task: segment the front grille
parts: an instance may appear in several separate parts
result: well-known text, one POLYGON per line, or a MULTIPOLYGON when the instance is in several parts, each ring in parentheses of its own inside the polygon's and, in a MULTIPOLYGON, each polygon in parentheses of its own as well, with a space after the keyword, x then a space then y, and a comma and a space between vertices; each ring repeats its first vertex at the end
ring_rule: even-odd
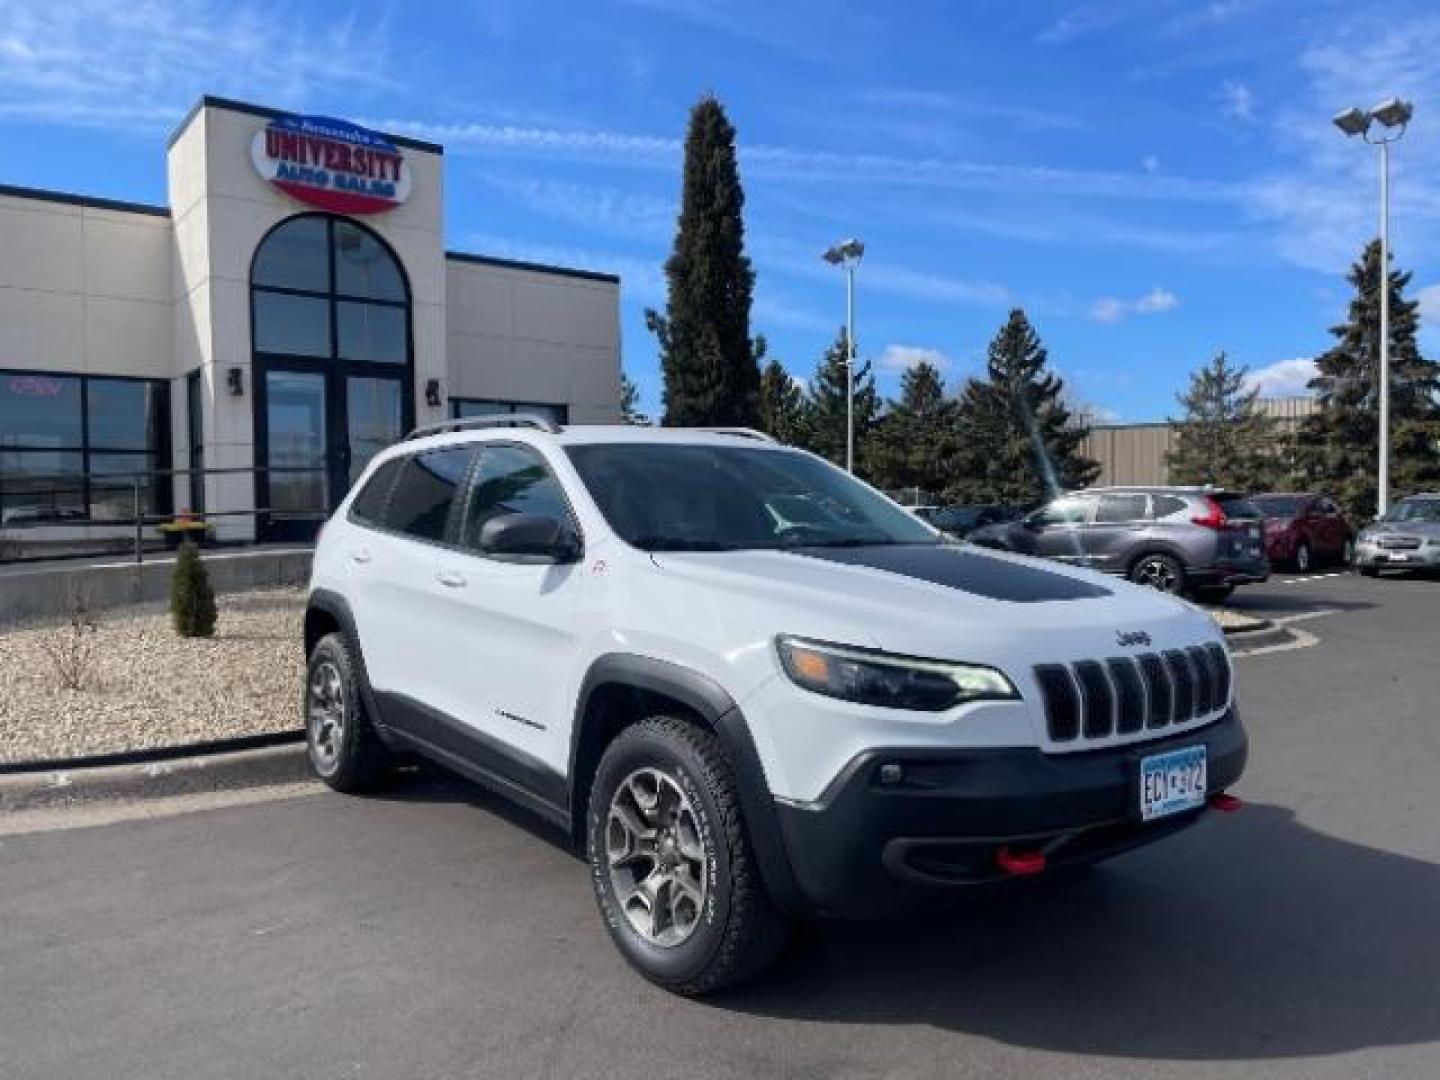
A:
POLYGON ((1421 538, 1412 536, 1394 535, 1382 535, 1377 540, 1377 546, 1389 550, 1412 550, 1421 547, 1421 538))
POLYGON ((1050 740, 1059 743, 1127 735, 1193 721, 1225 707, 1231 698, 1232 677, 1228 654, 1219 643, 1176 650, 1062 664, 1041 664, 1033 670, 1040 689, 1050 740))

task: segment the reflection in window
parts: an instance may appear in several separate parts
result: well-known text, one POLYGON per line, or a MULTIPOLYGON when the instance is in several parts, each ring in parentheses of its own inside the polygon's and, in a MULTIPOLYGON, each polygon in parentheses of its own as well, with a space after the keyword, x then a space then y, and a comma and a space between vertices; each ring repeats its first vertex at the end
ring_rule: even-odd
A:
POLYGON ((480 532, 485 523, 498 516, 517 513, 534 513, 564 521, 569 519, 570 513, 562 488, 534 452, 517 447, 496 446, 484 448, 471 485, 472 491, 463 540, 465 546, 478 549, 480 532))
POLYGON ((329 288, 327 222, 322 216, 295 218, 271 232, 256 254, 252 276, 252 284, 316 292, 327 292, 329 288))
POLYGON ((417 454, 407 459, 391 496, 386 514, 386 523, 391 528, 425 540, 443 541, 446 537, 455 494, 470 462, 472 451, 468 446, 417 454))
POLYGON ((337 305, 337 324, 339 354, 343 359, 403 364, 407 359, 406 313, 404 308, 391 306, 340 301, 337 305))
POLYGON ((0 446, 61 447, 80 448, 82 444, 81 378, 35 373, 0 373, 0 446))
POLYGON ((261 291, 254 293, 254 349, 259 352, 326 357, 331 354, 328 302, 322 299, 261 291))
POLYGON ((370 233, 348 221, 335 220, 335 293, 346 296, 402 302, 406 300, 406 289, 399 267, 389 250, 370 233))

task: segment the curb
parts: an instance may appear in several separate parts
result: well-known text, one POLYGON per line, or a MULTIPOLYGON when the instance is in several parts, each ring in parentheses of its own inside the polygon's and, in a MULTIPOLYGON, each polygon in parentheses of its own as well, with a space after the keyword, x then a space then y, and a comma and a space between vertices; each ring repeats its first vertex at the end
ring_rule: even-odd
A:
POLYGON ((1243 654, 1252 650, 1289 642, 1294 637, 1293 633, 1287 626, 1275 624, 1269 620, 1259 620, 1259 625, 1225 632, 1226 643, 1234 653, 1243 654))
POLYGON ((303 743, 294 735, 283 744, 181 757, 154 758, 117 764, 83 767, 68 762, 59 767, 0 775, 0 812, 64 808, 99 802, 112 802, 301 783, 313 780, 303 743))
POLYGON ((0 775, 66 771, 132 764, 140 764, 214 755, 300 742, 304 739, 303 729, 176 745, 66 758, 0 762, 0 775))

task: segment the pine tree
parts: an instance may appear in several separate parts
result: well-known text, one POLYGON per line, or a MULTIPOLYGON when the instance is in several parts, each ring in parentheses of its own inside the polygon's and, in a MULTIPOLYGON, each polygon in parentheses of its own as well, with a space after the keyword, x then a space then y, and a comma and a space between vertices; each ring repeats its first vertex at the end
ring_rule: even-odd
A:
POLYGON ((187 540, 180 545, 171 581, 170 608, 175 632, 182 637, 212 637, 215 629, 217 613, 213 591, 203 562, 195 545, 187 540))
POLYGON ((961 447, 956 474, 946 496, 955 501, 996 501, 1026 505, 1042 502, 1060 491, 1088 486, 1099 474, 1099 465, 1082 455, 1080 447, 1089 430, 1064 404, 1064 382, 1048 368, 1048 354, 1022 310, 1015 309, 989 346, 986 379, 970 379, 961 395, 959 410, 961 447))
POLYGON ((1174 446, 1166 453, 1170 482, 1180 484, 1209 484, 1243 490, 1271 489, 1284 471, 1283 461, 1275 452, 1280 441, 1275 420, 1258 409, 1259 388, 1246 390, 1247 368, 1231 366, 1225 353, 1221 351, 1210 363, 1193 373, 1189 389, 1176 397, 1185 414, 1177 422, 1174 446))
POLYGON ((755 273, 744 251, 743 195, 736 158, 735 131, 718 100, 707 95, 692 108, 686 141, 681 206, 672 253, 664 266, 669 289, 665 316, 647 309, 647 326, 657 337, 664 380, 664 424, 671 426, 730 425, 754 426, 758 419, 759 368, 756 345, 748 334, 755 273))
MULTIPOLYGON (((805 433, 804 447, 842 467, 845 463, 847 423, 846 405, 847 383, 846 371, 847 335, 842 326, 835 341, 826 352, 810 383, 808 429, 805 433)), ((854 427, 856 472, 867 478, 871 435, 878 418, 879 402, 869 362, 857 362, 854 374, 854 427)))
POLYGON ((782 443, 790 445, 805 445, 808 426, 808 403, 804 391, 778 359, 771 358, 761 373, 759 407, 761 429, 782 443))
POLYGON ((886 490, 919 489, 935 498, 946 488, 954 474, 958 444, 958 403, 946 395, 940 370, 930 362, 920 362, 903 373, 900 398, 891 402, 875 428, 870 457, 871 481, 886 490))
MULTIPOLYGON (((1316 360, 1318 375, 1309 385, 1318 395, 1318 410, 1303 422, 1297 436, 1297 467, 1304 485, 1333 493, 1355 517, 1368 517, 1376 512, 1378 459, 1380 258, 1378 241, 1371 241, 1347 277, 1356 293, 1349 306, 1348 321, 1330 329, 1337 342, 1316 360)), ((1440 487, 1440 364, 1422 357, 1417 346, 1418 303, 1403 296, 1412 274, 1388 271, 1390 322, 1390 374, 1391 496, 1440 487)))
POLYGON ((650 424, 649 418, 639 410, 639 391, 634 382, 622 370, 621 377, 621 393, 620 397, 621 411, 621 422, 626 425, 643 426, 650 424))

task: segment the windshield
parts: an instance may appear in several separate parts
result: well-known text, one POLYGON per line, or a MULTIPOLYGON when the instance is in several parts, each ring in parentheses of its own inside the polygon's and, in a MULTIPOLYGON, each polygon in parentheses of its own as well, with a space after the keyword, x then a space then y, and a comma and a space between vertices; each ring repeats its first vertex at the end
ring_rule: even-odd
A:
POLYGON ((1400 501, 1389 509, 1383 520, 1393 522, 1413 522, 1440 523, 1440 499, 1409 499, 1400 501))
POLYGON ((1263 516, 1273 518, 1292 518, 1299 515, 1305 503, 1303 498, 1295 496, 1271 496, 1256 496, 1252 500, 1263 516))
POLYGON ((608 523, 627 543, 649 551, 709 551, 943 543, 943 539, 916 518, 836 468, 805 453, 776 448, 626 443, 581 445, 568 448, 568 455, 608 523))

